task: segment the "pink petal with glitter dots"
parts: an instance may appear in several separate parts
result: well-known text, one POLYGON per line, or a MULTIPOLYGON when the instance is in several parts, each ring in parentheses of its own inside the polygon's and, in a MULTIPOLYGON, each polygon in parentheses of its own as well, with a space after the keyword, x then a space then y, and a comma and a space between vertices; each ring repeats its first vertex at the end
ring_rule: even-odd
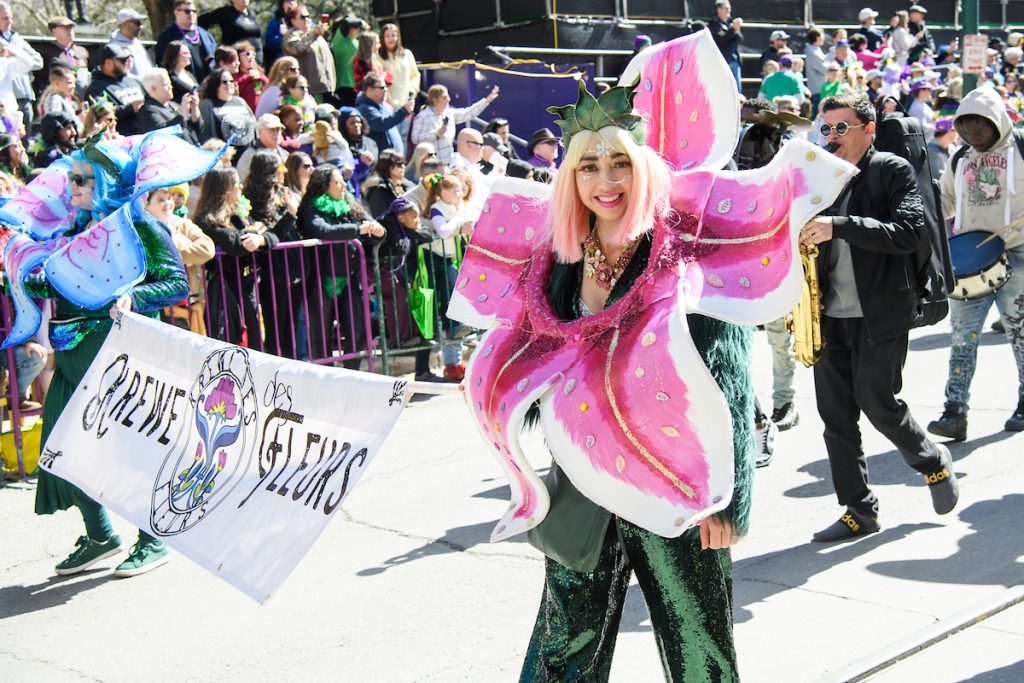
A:
MULTIPOLYGON (((797 245, 800 230, 805 223, 834 202, 848 178, 855 174, 855 167, 803 141, 791 141, 769 166, 752 171, 719 173, 708 196, 696 243, 699 260, 687 266, 685 277, 690 309, 741 324, 757 324, 780 318, 792 309, 801 291, 803 276, 797 245)), ((674 184, 685 185, 689 181, 684 173, 674 177, 674 184)))
POLYGON ((641 77, 634 103, 635 108, 647 115, 649 121, 647 144, 678 170, 701 168, 719 170, 731 157, 738 137, 740 105, 738 93, 730 70, 708 31, 704 31, 655 45, 644 50, 631 60, 619 81, 620 86, 630 84, 639 73, 641 77))
POLYGON ((556 389, 541 399, 541 415, 554 457, 581 492, 615 514, 663 536, 678 536, 695 520, 727 504, 732 492, 733 449, 729 413, 724 398, 693 346, 680 308, 669 298, 650 306, 590 347, 567 372, 562 384, 574 380, 579 383, 568 396, 556 389))
POLYGON ((448 316, 474 327, 487 328, 495 318, 506 321, 516 318, 522 309, 522 297, 519 288, 520 279, 537 245, 544 241, 545 201, 550 193, 550 186, 520 179, 505 178, 497 182, 477 223, 460 268, 452 298, 447 311, 448 316))

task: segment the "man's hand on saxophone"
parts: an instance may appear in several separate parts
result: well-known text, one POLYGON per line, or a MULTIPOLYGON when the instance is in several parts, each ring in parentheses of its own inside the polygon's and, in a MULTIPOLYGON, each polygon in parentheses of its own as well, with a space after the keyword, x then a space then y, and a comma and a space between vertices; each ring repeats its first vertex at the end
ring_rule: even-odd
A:
POLYGON ((832 240, 833 230, 833 223, 831 217, 816 217, 805 224, 800 233, 800 240, 802 243, 815 245, 832 240))

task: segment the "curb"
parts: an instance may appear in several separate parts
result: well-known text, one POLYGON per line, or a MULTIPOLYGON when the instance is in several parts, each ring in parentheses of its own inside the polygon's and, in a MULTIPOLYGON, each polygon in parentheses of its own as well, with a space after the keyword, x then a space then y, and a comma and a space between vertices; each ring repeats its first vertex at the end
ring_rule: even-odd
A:
POLYGON ((1024 602, 1024 585, 1018 585, 1005 590, 968 608, 906 638, 895 642, 843 668, 820 679, 824 683, 853 683, 866 680, 878 673, 934 645, 1011 607, 1024 602))

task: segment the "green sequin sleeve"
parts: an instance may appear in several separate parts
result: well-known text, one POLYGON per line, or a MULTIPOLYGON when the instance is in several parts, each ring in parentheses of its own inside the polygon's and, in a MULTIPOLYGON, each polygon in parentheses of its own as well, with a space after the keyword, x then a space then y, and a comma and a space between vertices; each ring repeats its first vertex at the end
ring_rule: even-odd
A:
POLYGON ((50 299, 55 298, 56 292, 46 278, 45 273, 41 270, 30 274, 24 279, 24 290, 29 297, 35 299, 50 299))
POLYGON ((732 415, 735 469, 733 497, 730 505, 719 515, 731 522, 737 534, 742 536, 748 532, 751 509, 751 496, 754 468, 753 398, 754 394, 751 371, 751 328, 736 325, 700 315, 690 314, 687 318, 691 334, 697 349, 725 396, 732 415))
POLYGON ((132 310, 139 313, 149 313, 174 304, 187 298, 189 293, 189 289, 185 271, 169 231, 161 225, 152 225, 144 221, 138 221, 134 225, 144 245, 147 272, 143 281, 131 289, 128 293, 132 300, 132 310))

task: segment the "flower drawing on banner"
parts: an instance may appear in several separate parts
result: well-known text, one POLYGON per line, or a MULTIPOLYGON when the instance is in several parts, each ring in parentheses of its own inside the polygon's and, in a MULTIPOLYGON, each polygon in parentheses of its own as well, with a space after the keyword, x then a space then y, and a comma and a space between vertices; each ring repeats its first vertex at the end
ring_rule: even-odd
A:
POLYGON ((206 498, 215 488, 217 474, 224 469, 228 456, 224 447, 230 446, 238 439, 242 422, 238 419, 237 384, 231 377, 221 376, 196 407, 196 425, 199 437, 195 450, 192 464, 178 472, 178 482, 172 486, 172 502, 176 507, 187 508, 201 506, 206 498))
POLYGON ((251 463, 256 440, 257 404, 251 371, 246 350, 235 347, 216 351, 207 358, 189 393, 189 419, 184 421, 173 446, 164 461, 154 485, 151 519, 153 531, 158 536, 171 536, 187 530, 208 515, 241 480, 251 463))
POLYGON ((775 320, 790 311, 799 297, 803 280, 796 239, 804 223, 832 203, 857 169, 803 140, 790 141, 767 167, 749 171, 721 172, 737 143, 739 98, 727 67, 707 31, 647 48, 630 63, 620 83, 639 82, 633 107, 647 122, 647 144, 671 166, 671 217, 652 226, 647 264, 627 294, 606 308, 575 320, 561 320, 549 303, 546 288, 554 263, 550 240, 543 234, 551 187, 512 178, 498 180, 484 206, 461 265, 447 316, 487 331, 467 368, 464 394, 477 427, 504 469, 511 485, 512 503, 490 536, 496 542, 537 527, 549 512, 548 492, 525 456, 518 437, 528 410, 536 404, 545 441, 558 466, 584 495, 612 513, 660 536, 675 537, 729 504, 734 486, 732 420, 726 398, 699 354, 690 333, 686 314, 697 313, 744 326, 775 320))
POLYGON ((210 416, 214 413, 219 414, 222 419, 229 420, 233 420, 235 416, 237 408, 234 398, 234 384, 230 378, 222 377, 215 388, 206 399, 204 405, 204 409, 210 416))

